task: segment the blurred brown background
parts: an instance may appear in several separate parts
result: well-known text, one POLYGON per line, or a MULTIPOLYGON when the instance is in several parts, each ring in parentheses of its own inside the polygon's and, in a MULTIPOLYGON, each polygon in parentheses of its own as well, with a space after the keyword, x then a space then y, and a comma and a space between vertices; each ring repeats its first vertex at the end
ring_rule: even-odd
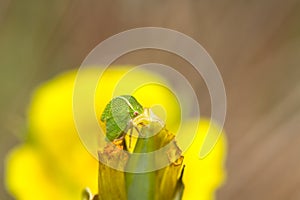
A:
MULTIPOLYGON (((131 28, 146 26, 157 26, 175 29, 192 37, 205 47, 219 68, 224 80, 228 101, 228 109, 225 127, 228 137, 229 149, 227 163, 228 181, 217 193, 217 199, 224 200, 270 199, 275 200, 300 199, 300 79, 300 0, 258 0, 248 1, 244 0, 176 1, 148 1, 74 0, 28 1, 0 0, 0 82, 1 92, 0 107, 1 111, 0 126, 0 157, 4 158, 9 149, 19 142, 26 128, 26 107, 29 103, 31 91, 41 82, 64 70, 78 67, 89 52, 100 42, 112 35, 131 28)), ((137 64, 147 62, 165 63, 181 71, 190 78, 201 100, 201 108, 204 114, 209 114, 209 99, 206 93, 200 94, 205 86, 198 78, 189 76, 193 73, 187 63, 179 59, 173 59, 173 55, 155 51, 132 53, 115 62, 137 64)), ((3 180, 0 184, 0 199, 11 199, 4 189, 3 180)), ((3 159, 1 159, 1 181, 4 176, 3 159)))

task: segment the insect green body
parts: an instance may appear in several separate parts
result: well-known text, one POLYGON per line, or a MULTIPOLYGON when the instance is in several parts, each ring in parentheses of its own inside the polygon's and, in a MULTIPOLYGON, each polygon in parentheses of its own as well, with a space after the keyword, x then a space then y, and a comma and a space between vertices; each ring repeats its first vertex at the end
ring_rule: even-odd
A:
POLYGON ((137 101, 133 96, 127 95, 122 95, 114 98, 108 103, 103 112, 101 117, 101 121, 106 123, 106 137, 111 141, 112 141, 119 138, 125 134, 126 134, 128 130, 133 128, 132 125, 132 119, 133 119, 137 116, 143 113, 143 108, 137 101))

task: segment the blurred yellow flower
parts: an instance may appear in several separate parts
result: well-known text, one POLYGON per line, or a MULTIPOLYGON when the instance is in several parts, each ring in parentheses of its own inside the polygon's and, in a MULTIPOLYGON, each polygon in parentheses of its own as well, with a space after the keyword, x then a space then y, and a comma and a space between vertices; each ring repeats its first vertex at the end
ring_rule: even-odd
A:
MULTIPOLYGON (((73 89, 76 76, 76 70, 61 74, 37 89, 33 95, 31 104, 28 113, 28 131, 27 140, 22 144, 11 151, 7 158, 6 167, 6 180, 7 188, 14 197, 21 200, 47 199, 51 200, 56 199, 69 200, 80 199, 82 189, 89 186, 93 193, 97 193, 97 183, 98 161, 89 154, 81 142, 75 127, 72 110, 73 89)), ((128 88, 136 89, 133 94, 143 106, 150 107, 160 104, 165 110, 157 109, 157 115, 165 119, 167 126, 173 132, 177 132, 180 116, 180 108, 174 95, 166 88, 158 84, 149 84, 137 89, 134 86, 153 81, 167 84, 162 78, 147 71, 131 71, 131 67, 113 67, 104 72, 95 91, 95 107, 98 119, 105 106, 113 96, 128 93, 128 88)), ((222 134, 212 152, 204 160, 199 160, 198 155, 201 146, 209 126, 209 120, 200 120, 196 138, 191 147, 184 154, 184 162, 186 166, 183 179, 185 186, 184 199, 200 199, 206 200, 213 199, 215 190, 223 183, 225 176, 223 165, 226 152, 226 143, 224 134, 222 134)), ((83 70, 87 86, 91 77, 98 76, 100 69, 96 67, 83 70)), ((182 125, 184 132, 189 133, 190 129, 189 123, 198 123, 199 120, 192 120, 182 125)), ((217 134, 219 129, 215 126, 210 134, 217 134)))

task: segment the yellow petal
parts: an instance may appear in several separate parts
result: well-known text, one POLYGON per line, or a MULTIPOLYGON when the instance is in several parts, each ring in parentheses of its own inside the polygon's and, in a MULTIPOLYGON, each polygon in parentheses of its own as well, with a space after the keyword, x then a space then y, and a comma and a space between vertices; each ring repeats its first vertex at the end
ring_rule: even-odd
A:
MULTIPOLYGON (((216 124, 212 124, 211 130, 209 129, 210 121, 204 119, 199 122, 196 120, 188 122, 183 125, 183 129, 185 133, 190 134, 194 133, 194 130, 189 127, 194 127, 194 124, 199 123, 199 127, 197 131, 197 134, 193 141, 191 145, 184 154, 184 161, 185 169, 183 177, 183 181, 185 185, 185 188, 183 196, 183 200, 209 200, 214 199, 214 193, 219 186, 224 182, 225 178, 225 172, 224 165, 226 153, 226 139, 223 131, 216 144, 210 153, 203 159, 199 159, 200 149, 207 134, 214 134, 218 134, 220 129, 216 124), (208 129, 210 132, 208 133, 208 129)), ((180 146, 180 140, 179 143, 180 146)))
POLYGON ((13 150, 7 158, 6 174, 7 186, 12 194, 19 200, 33 200, 46 199, 44 200, 63 199, 68 198, 69 196, 68 192, 63 190, 65 189, 59 186, 61 185, 55 179, 55 175, 51 169, 43 163, 41 156, 37 151, 33 149, 28 145, 23 145, 13 150))

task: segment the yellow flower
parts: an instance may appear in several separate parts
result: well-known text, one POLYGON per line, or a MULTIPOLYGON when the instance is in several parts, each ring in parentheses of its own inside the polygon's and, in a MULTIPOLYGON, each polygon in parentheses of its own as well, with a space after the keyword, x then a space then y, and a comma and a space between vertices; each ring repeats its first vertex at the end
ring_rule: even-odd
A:
MULTIPOLYGON (((28 129, 27 140, 22 144, 11 151, 7 158, 6 173, 6 181, 7 187, 11 194, 18 199, 22 200, 47 199, 51 200, 56 199, 80 199, 81 192, 84 187, 90 187, 93 193, 97 193, 97 183, 98 161, 89 154, 81 142, 75 127, 72 110, 73 89, 76 76, 76 70, 61 74, 39 87, 33 95, 31 104, 28 113, 28 129)), ((95 92, 95 107, 98 120, 105 106, 114 95, 128 94, 128 88, 136 90, 132 93, 144 107, 150 107, 160 104, 164 109, 165 114, 161 108, 157 110, 159 116, 165 119, 169 129, 173 132, 177 132, 180 116, 180 108, 174 95, 167 89, 158 84, 149 84, 137 89, 134 86, 153 81, 167 84, 162 78, 147 71, 130 71, 131 67, 116 67, 105 71, 95 92)), ((224 134, 222 134, 217 144, 209 156, 202 160, 198 160, 198 156, 193 154, 199 150, 207 131, 209 124, 209 120, 202 120, 195 141, 185 154, 184 162, 186 167, 183 179, 185 186, 184 199, 213 199, 214 192, 224 180, 224 173, 223 164, 226 150, 224 134)), ((88 81, 98 76, 100 69, 95 67, 83 70, 87 86, 91 83, 88 81)), ((189 132, 189 122, 182 125, 185 132, 189 132)), ((196 121, 191 119, 191 123, 196 121)))

